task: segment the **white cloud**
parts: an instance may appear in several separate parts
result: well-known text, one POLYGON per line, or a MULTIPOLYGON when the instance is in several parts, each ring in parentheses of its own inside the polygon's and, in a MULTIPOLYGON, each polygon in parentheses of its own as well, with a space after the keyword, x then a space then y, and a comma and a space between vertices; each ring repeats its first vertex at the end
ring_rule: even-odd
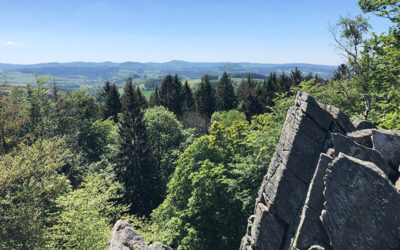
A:
POLYGON ((7 41, 5 44, 5 45, 10 46, 14 46, 22 44, 23 43, 19 43, 14 41, 7 41))

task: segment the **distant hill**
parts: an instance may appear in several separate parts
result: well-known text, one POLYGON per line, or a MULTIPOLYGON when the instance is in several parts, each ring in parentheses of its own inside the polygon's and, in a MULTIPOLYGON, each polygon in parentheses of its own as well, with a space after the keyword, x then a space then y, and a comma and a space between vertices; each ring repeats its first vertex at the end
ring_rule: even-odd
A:
POLYGON ((329 78, 337 66, 309 64, 298 63, 284 64, 271 64, 240 62, 241 63, 221 62, 191 62, 175 60, 164 63, 157 63, 151 62, 147 63, 133 62, 116 63, 114 62, 102 62, 98 63, 92 62, 77 62, 61 63, 55 62, 35 64, 8 64, 0 63, 0 74, 10 82, 23 83, 32 78, 35 72, 41 75, 49 75, 56 77, 57 81, 65 85, 72 84, 78 84, 93 85, 100 84, 107 80, 119 82, 131 76, 149 79, 159 78, 167 74, 177 74, 184 78, 191 79, 199 78, 205 74, 221 75, 225 71, 231 74, 241 75, 244 73, 251 73, 262 77, 276 71, 279 74, 283 72, 289 72, 297 67, 305 74, 311 73, 317 74, 322 78, 329 78))

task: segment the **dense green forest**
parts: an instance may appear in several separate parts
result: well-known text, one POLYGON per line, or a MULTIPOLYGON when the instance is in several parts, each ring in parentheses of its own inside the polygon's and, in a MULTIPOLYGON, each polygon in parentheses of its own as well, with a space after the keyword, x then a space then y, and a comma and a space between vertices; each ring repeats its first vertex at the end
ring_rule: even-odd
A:
POLYGON ((220 76, 203 75, 199 86, 195 90, 178 75, 167 75, 152 85, 156 89, 148 100, 130 78, 126 81, 122 90, 114 83, 108 81, 93 95, 81 90, 70 92, 60 91, 56 82, 52 83, 48 78, 36 76, 36 84, 28 84, 23 88, 9 87, 5 81, 0 88, 0 248, 51 248, 104 249, 107 245, 112 225, 120 218, 128 218, 148 241, 160 241, 177 249, 237 249, 246 230, 247 218, 252 212, 257 191, 279 138, 287 109, 292 106, 296 91, 306 91, 321 102, 341 108, 351 119, 360 118, 369 120, 381 128, 400 130, 400 7, 397 1, 360 0, 359 4, 363 12, 371 12, 390 20, 393 24, 385 34, 372 34, 368 39, 364 39, 370 27, 366 19, 361 16, 340 18, 332 30, 336 44, 346 56, 346 63, 339 66, 330 80, 324 80, 316 75, 305 74, 298 69, 282 74, 271 73, 266 79, 254 79, 248 74, 236 87, 227 71, 220 76))

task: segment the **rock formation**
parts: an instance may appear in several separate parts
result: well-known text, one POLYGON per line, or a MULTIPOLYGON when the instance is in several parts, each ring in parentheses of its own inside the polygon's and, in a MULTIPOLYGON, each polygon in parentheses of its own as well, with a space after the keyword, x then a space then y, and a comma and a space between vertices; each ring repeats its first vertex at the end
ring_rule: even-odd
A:
POLYGON ((400 132, 394 131, 377 130, 368 122, 356 120, 354 126, 340 110, 332 106, 320 104, 306 93, 300 92, 296 95, 295 106, 289 109, 279 142, 261 186, 255 204, 254 215, 250 216, 246 233, 242 240, 240 249, 400 249, 400 193, 393 184, 400 187, 399 171, 400 159, 400 132))
POLYGON ((171 250, 171 248, 158 242, 151 244, 148 247, 143 238, 131 225, 128 220, 118 220, 112 230, 112 234, 110 239, 109 244, 108 250, 171 250))

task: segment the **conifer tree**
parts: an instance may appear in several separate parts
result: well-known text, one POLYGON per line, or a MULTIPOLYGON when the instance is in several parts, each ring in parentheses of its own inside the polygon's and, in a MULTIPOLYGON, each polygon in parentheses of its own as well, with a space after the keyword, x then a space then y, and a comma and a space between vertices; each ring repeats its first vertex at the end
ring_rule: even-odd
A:
POLYGON ((161 105, 160 99, 158 85, 157 87, 156 85, 155 90, 151 95, 149 101, 149 105, 150 107, 159 106, 161 105))
MULTIPOLYGON (((260 102, 264 109, 267 107, 271 107, 274 105, 273 100, 275 92, 274 79, 274 78, 270 76, 268 79, 265 79, 261 88, 261 98, 260 102)), ((275 76, 275 81, 276 79, 276 74, 275 76)), ((268 111, 268 109, 265 110, 268 111)))
POLYGON ((55 103, 56 102, 58 101, 59 89, 56 82, 55 78, 53 78, 52 96, 55 103))
POLYGON ((203 117, 208 121, 215 110, 215 91, 213 87, 211 85, 209 80, 208 75, 205 75, 198 88, 195 93, 195 99, 196 111, 203 117))
POLYGON ((304 77, 304 81, 308 81, 314 78, 313 74, 310 72, 304 77))
POLYGON ((158 175, 151 158, 151 153, 148 144, 148 136, 143 117, 144 114, 141 108, 141 103, 131 82, 128 81, 124 89, 124 94, 122 98, 122 105, 121 120, 119 126, 119 132, 121 140, 117 159, 116 170, 118 180, 124 185, 124 202, 131 205, 131 212, 140 215, 149 215, 152 210, 158 205, 160 201, 158 189, 158 175))
POLYGON ((278 82, 276 72, 273 72, 272 74, 271 72, 268 78, 268 79, 271 83, 271 87, 276 91, 278 87, 278 82))
POLYGON ((140 90, 139 86, 138 85, 135 89, 135 95, 138 101, 138 104, 141 109, 146 109, 148 107, 148 103, 146 99, 140 90))
POLYGON ((111 89, 111 83, 108 81, 107 80, 104 84, 104 85, 97 94, 96 96, 96 100, 99 102, 103 102, 110 91, 111 89))
POLYGON ((118 91, 118 89, 115 84, 112 84, 108 92, 106 92, 105 100, 104 101, 103 118, 106 119, 110 117, 115 121, 113 122, 118 122, 118 114, 121 110, 121 106, 120 95, 118 91))
POLYGON ((350 70, 347 65, 343 64, 342 64, 337 67, 337 68, 334 72, 332 77, 331 80, 338 81, 343 80, 347 78, 349 79, 350 77, 350 70))
POLYGON ((178 75, 173 76, 171 75, 167 75, 162 82, 159 95, 160 95, 160 100, 161 104, 172 112, 179 117, 181 116, 182 112, 182 100, 181 93, 182 85, 178 75))
POLYGON ((292 70, 290 75, 291 83, 292 86, 296 86, 300 84, 301 83, 303 79, 302 74, 302 73, 296 66, 295 70, 292 70))
POLYGON ((216 106, 217 110, 223 111, 227 111, 235 108, 236 106, 236 99, 233 86, 231 80, 226 72, 225 71, 219 81, 216 92, 216 106))
POLYGON ((277 83, 278 89, 281 93, 285 93, 286 92, 290 89, 291 85, 291 79, 287 76, 285 72, 281 72, 283 73, 278 77, 277 83))
POLYGON ((258 94, 256 82, 252 79, 250 74, 248 74, 248 76, 246 80, 243 79, 237 90, 237 98, 239 105, 239 110, 245 113, 247 119, 250 120, 253 115, 258 114, 262 112, 262 109, 260 104, 258 101, 257 94, 258 94))
POLYGON ((181 93, 182 99, 182 112, 185 113, 189 112, 193 112, 195 108, 195 104, 192 91, 186 80, 185 83, 182 89, 182 95, 181 93))
MULTIPOLYGON (((43 135, 43 130, 45 121, 49 111, 50 111, 50 102, 47 91, 48 90, 45 86, 47 79, 46 77, 40 77, 35 73, 36 82, 36 86, 33 86, 27 83, 27 96, 28 112, 29 120, 28 129, 28 133, 33 133, 34 137, 39 137, 43 135)), ((32 138, 34 140, 36 139, 32 138)))

